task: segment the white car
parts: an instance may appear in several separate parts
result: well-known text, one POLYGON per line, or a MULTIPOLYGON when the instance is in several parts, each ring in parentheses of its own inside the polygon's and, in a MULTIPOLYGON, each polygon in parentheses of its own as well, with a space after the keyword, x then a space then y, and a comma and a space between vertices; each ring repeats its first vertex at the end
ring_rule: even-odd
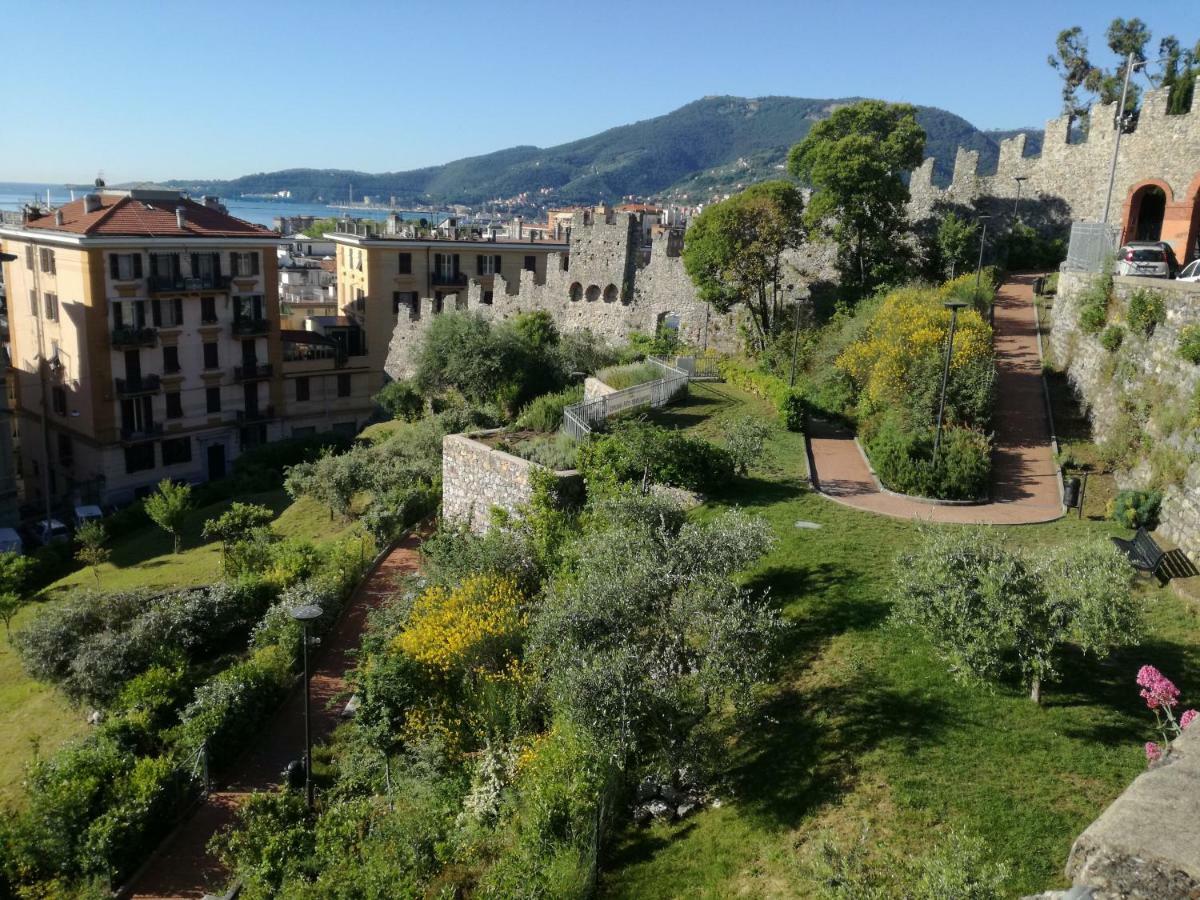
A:
POLYGON ((14 553, 20 556, 24 551, 23 542, 19 534, 15 529, 8 527, 4 527, 0 529, 0 553, 14 553))
POLYGON ((1177 280, 1187 282, 1200 282, 1200 258, 1191 262, 1180 271, 1177 280))
POLYGON ((39 520, 33 527, 33 534, 38 543, 43 546, 52 543, 69 540, 70 532, 66 525, 57 519, 39 520))
POLYGON ((95 505, 82 505, 74 507, 74 522, 76 529, 89 521, 97 521, 102 519, 104 514, 100 507, 95 505))

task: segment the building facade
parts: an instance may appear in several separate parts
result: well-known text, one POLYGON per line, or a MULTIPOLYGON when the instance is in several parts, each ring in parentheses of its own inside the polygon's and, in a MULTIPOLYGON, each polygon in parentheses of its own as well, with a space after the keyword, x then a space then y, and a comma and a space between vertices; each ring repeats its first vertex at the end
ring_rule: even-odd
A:
POLYGON ((197 482, 223 476, 244 449, 295 434, 330 428, 357 429, 372 409, 365 376, 334 336, 294 334, 279 329, 277 234, 230 216, 213 197, 197 202, 167 189, 98 190, 53 211, 28 210, 20 223, 0 228, 3 250, 18 257, 5 265, 9 296, 10 348, 20 446, 19 461, 26 502, 122 502, 148 492, 163 477, 197 482))

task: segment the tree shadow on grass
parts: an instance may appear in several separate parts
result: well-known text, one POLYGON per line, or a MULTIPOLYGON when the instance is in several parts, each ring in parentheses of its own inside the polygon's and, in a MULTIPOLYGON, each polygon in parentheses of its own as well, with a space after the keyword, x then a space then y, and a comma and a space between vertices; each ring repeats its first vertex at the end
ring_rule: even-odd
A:
POLYGON ((665 849, 676 841, 687 837, 696 827, 694 820, 670 828, 659 826, 640 829, 627 829, 618 841, 605 854, 604 869, 611 871, 648 862, 660 851, 665 849))
POLYGON ((901 742, 906 753, 935 741, 948 723, 944 706, 918 693, 886 687, 864 672, 839 681, 807 690, 788 690, 765 707, 755 723, 742 728, 738 737, 739 752, 729 778, 743 814, 769 828, 795 827, 806 817, 851 790, 858 772, 858 760, 884 742, 901 742))
POLYGON ((805 484, 797 480, 781 481, 770 481, 765 479, 737 476, 710 493, 710 498, 721 503, 746 509, 763 507, 767 507, 797 499, 809 490, 805 484))

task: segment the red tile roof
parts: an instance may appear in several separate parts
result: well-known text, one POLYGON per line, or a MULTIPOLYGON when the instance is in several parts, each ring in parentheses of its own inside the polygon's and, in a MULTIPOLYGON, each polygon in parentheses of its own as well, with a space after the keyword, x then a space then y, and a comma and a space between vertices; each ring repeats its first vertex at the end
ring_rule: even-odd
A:
POLYGON ((99 207, 86 213, 83 199, 72 201, 59 208, 63 218, 63 225, 56 225, 54 213, 26 222, 25 228, 93 236, 185 237, 279 237, 273 231, 237 218, 189 199, 137 199, 122 195, 99 194, 99 207), (181 206, 186 210, 184 229, 179 229, 175 209, 181 206))

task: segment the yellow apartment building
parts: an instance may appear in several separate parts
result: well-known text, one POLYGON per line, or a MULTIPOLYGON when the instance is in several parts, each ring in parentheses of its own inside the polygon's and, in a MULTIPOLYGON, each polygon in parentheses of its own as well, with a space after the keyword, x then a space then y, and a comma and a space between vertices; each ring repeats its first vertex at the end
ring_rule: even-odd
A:
POLYGON ((199 482, 224 475, 243 450, 265 442, 331 428, 355 432, 374 410, 365 359, 343 327, 316 333, 280 329, 275 232, 230 216, 213 197, 199 202, 160 187, 97 191, 52 211, 28 210, 19 223, 0 225, 0 248, 18 258, 4 264, 9 306, 10 350, 20 448, 18 463, 26 502, 97 502, 122 502, 147 493, 163 477, 199 482))

